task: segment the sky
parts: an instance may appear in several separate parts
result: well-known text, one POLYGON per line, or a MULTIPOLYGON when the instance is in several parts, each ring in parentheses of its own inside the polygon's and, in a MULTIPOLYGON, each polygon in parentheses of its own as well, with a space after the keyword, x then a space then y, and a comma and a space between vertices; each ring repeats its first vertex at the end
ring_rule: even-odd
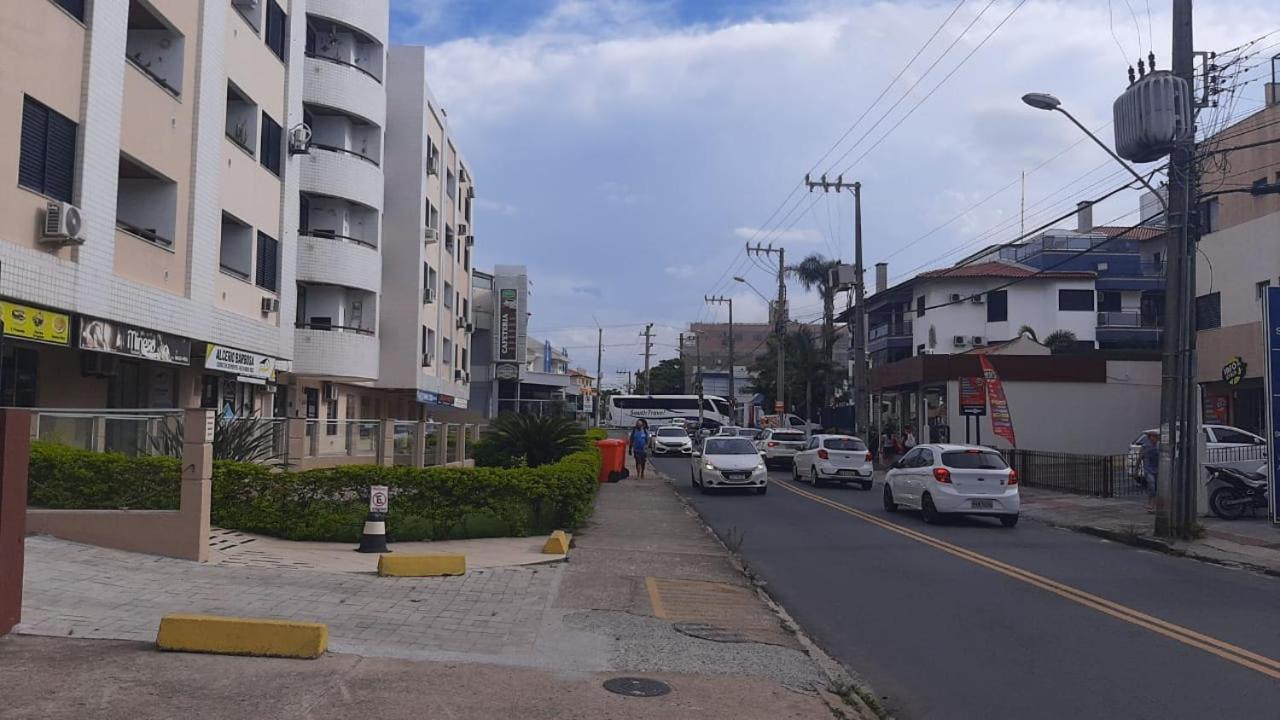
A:
MULTIPOLYGON (((726 320, 725 307, 704 302, 706 294, 733 297, 735 322, 765 321, 766 301, 734 275, 772 296, 776 261, 754 260, 743 251, 749 241, 785 247, 788 265, 814 252, 852 262, 853 202, 850 193, 811 194, 799 188, 806 172, 862 182, 865 266, 888 261, 891 283, 958 260, 979 247, 1016 238, 1023 220, 1030 230, 1125 182, 1123 172, 1063 117, 1026 107, 1018 98, 1028 91, 1052 92, 1085 124, 1111 145, 1111 104, 1127 85, 1126 68, 1154 48, 1158 68, 1168 66, 1170 0, 392 0, 392 42, 428 46, 429 80, 476 178, 476 265, 526 264, 532 284, 530 334, 568 349, 574 364, 595 372, 597 327, 604 327, 606 385, 618 383, 617 371, 642 367, 642 325, 654 323, 654 361, 675 355, 678 333, 693 321, 726 320)), ((1196 4, 1196 48, 1225 52, 1280 28, 1273 0, 1199 0, 1196 4)), ((1260 108, 1265 59, 1278 51, 1280 32, 1244 49, 1220 108, 1201 114, 1202 125, 1260 108)), ((1094 208, 1096 224, 1137 222, 1138 195, 1128 190, 1094 208)), ((817 296, 790 288, 791 317, 812 322, 822 313, 817 296)))

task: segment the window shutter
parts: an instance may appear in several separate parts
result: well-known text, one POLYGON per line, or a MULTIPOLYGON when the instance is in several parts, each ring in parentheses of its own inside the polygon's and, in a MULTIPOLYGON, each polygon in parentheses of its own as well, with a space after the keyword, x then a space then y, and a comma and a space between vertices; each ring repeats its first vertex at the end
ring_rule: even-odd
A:
POLYGON ((275 292, 278 288, 278 265, 279 253, 277 240, 259 232, 258 237, 256 283, 261 288, 275 292))
POLYGON ((285 60, 285 40, 287 21, 287 16, 276 2, 269 0, 266 9, 266 27, 265 38, 268 46, 280 59, 285 60))
POLYGON ((45 176, 45 152, 47 141, 48 109, 27 96, 24 100, 22 120, 20 157, 19 164, 19 184, 39 192, 44 192, 45 176))
POLYGON ((267 113, 263 112, 260 146, 260 157, 262 165, 279 177, 281 173, 281 151, 282 129, 267 113))
POLYGON ((51 197, 71 203, 73 191, 77 124, 55 112, 49 111, 45 169, 45 193, 51 197))

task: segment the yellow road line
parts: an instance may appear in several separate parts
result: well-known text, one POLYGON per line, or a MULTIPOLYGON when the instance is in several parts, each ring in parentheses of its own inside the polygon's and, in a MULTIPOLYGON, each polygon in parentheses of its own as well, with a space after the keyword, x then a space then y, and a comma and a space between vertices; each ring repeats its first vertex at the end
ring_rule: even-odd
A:
POLYGON ((658 590, 656 581, 654 577, 646 577, 645 582, 647 591, 651 604, 654 616, 661 619, 668 619, 668 614, 660 594, 658 590))
POLYGON ((886 520, 819 495, 782 483, 775 484, 789 492, 840 511, 865 521, 1052 593, 1108 615, 1210 653, 1252 670, 1280 680, 1280 661, 1253 652, 1226 642, 1146 614, 1129 607, 1064 584, 886 520))

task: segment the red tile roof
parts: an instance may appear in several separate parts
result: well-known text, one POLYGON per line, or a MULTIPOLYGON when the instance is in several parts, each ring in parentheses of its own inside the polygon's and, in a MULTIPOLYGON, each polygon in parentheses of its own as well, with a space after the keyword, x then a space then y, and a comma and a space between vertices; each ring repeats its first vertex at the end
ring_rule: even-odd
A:
POLYGON ((920 273, 916 278, 1006 278, 1015 279, 1035 276, 1048 279, 1090 279, 1096 277, 1096 273, 1085 271, 1049 271, 1037 273, 1036 269, 1023 265, 1004 262, 989 261, 985 262, 945 268, 920 273))
POLYGON ((1163 237, 1166 232, 1166 228, 1154 227, 1143 227, 1133 228, 1121 226, 1100 226, 1094 228, 1091 232, 1104 234, 1108 237, 1114 237, 1118 235, 1124 234, 1124 239, 1129 239, 1139 241, 1151 240, 1163 237))

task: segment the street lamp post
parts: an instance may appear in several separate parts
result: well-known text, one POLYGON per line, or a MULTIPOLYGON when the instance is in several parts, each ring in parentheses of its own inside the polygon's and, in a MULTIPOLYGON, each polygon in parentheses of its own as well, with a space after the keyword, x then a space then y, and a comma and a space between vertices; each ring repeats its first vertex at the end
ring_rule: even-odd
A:
POLYGON ((734 280, 745 285, 764 301, 769 309, 769 316, 775 327, 775 332, 777 339, 778 369, 776 381, 777 389, 775 395, 782 398, 784 377, 783 367, 785 348, 785 338, 784 331, 785 325, 782 325, 773 317, 774 313, 775 303, 766 296, 742 276, 734 276, 734 280))

